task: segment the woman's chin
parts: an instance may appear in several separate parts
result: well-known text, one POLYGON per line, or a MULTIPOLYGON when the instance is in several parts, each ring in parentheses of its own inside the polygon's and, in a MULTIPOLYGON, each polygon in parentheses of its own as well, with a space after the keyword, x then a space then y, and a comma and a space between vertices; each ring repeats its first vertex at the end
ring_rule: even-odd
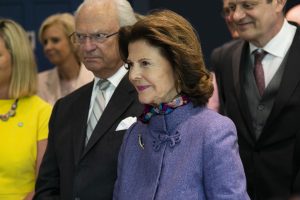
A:
POLYGON ((143 97, 139 96, 139 102, 142 104, 153 105, 154 101, 148 98, 143 97))

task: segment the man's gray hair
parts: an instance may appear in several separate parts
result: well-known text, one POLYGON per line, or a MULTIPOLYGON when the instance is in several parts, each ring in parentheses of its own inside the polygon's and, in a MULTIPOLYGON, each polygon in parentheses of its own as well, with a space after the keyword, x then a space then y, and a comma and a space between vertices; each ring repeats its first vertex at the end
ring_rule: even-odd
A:
POLYGON ((102 1, 108 1, 113 2, 115 3, 118 15, 119 23, 120 27, 131 25, 138 21, 137 20, 134 13, 133 9, 130 4, 127 0, 84 0, 74 13, 75 17, 75 19, 77 15, 83 6, 83 5, 96 3, 102 1))

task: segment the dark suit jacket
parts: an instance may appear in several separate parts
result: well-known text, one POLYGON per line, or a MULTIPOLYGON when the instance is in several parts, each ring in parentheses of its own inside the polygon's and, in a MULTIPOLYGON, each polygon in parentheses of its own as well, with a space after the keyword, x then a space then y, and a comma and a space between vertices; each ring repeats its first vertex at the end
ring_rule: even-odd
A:
POLYGON ((240 153, 246 174, 248 187, 248 192, 252 199, 259 200, 279 199, 286 200, 292 191, 296 193, 300 191, 299 183, 300 179, 299 171, 300 167, 300 146, 300 80, 300 29, 298 28, 288 55, 281 83, 270 114, 258 140, 255 139, 248 104, 252 103, 247 100, 245 92, 241 84, 241 69, 249 47, 248 43, 241 40, 237 40, 215 50, 212 56, 213 67, 215 71, 217 79, 222 113, 230 117, 234 122, 238 131, 238 140, 240 148, 240 153))
POLYGON ((142 111, 142 107, 137 98, 137 94, 135 90, 128 80, 128 75, 125 75, 115 91, 103 113, 86 147, 84 147, 84 143, 86 135, 87 122, 91 93, 92 95, 93 82, 89 83, 66 97, 61 99, 55 104, 50 121, 49 130, 48 146, 42 163, 36 185, 36 194, 34 199, 38 200, 49 199, 57 199, 68 200, 72 199, 89 200, 107 200, 112 199, 113 188, 117 173, 117 159, 119 150, 125 130, 121 131, 115 131, 120 121, 130 116, 138 116, 142 111))

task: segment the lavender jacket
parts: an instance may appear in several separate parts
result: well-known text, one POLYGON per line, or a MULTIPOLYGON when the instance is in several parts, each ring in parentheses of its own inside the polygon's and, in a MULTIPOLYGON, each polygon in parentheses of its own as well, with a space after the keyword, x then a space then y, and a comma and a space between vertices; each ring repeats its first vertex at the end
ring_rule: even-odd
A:
POLYGON ((231 120, 213 111, 203 107, 195 107, 190 103, 186 105, 178 108, 168 115, 157 115, 152 117, 149 124, 145 124, 138 122, 127 131, 119 154, 118 175, 114 191, 114 200, 207 200, 249 200, 246 190, 246 182, 243 168, 238 151, 237 136, 235 126, 231 120))

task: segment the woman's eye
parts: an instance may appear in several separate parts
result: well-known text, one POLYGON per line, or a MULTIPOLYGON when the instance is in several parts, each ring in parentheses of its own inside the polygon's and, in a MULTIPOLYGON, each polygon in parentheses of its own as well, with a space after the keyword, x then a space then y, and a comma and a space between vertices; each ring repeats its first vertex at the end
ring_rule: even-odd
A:
POLYGON ((43 40, 43 45, 47 45, 48 44, 48 40, 43 40))
POLYGON ((52 43, 58 43, 60 40, 60 38, 58 38, 54 37, 56 38, 51 38, 52 43))
POLYGON ((146 66, 150 64, 148 61, 142 61, 141 64, 142 66, 146 66))

